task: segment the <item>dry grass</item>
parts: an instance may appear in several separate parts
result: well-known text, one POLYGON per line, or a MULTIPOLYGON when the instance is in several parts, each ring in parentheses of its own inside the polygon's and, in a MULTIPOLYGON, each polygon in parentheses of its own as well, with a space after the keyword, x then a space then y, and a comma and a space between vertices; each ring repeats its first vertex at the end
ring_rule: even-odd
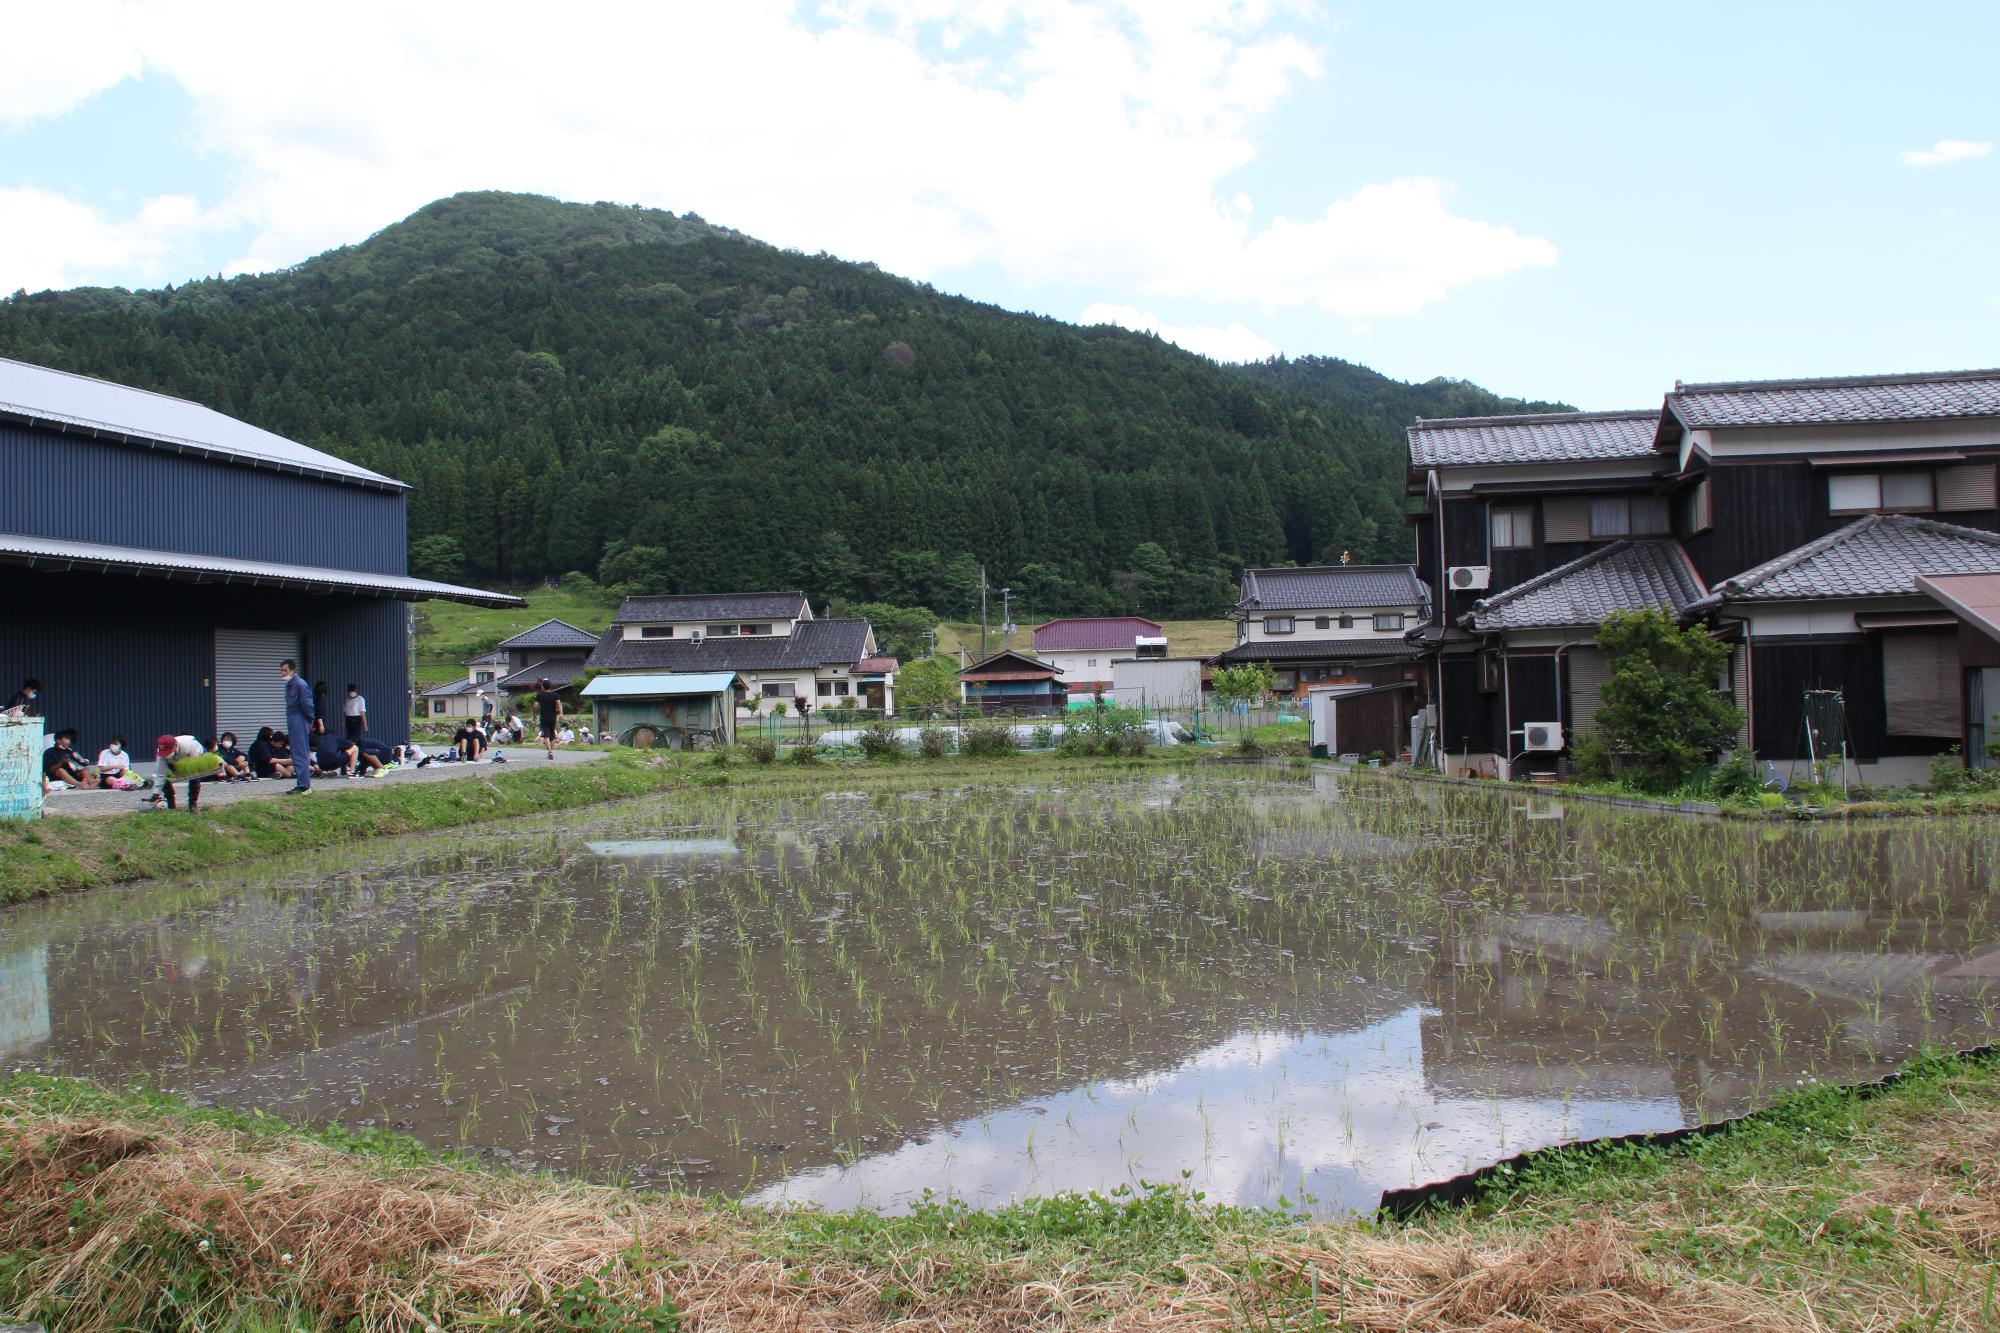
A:
POLYGON ((253 1134, 211 1123, 157 1123, 93 1116, 50 1117, 21 1102, 0 1102, 0 1249, 39 1256, 15 1281, 28 1315, 58 1315, 64 1333, 160 1326, 161 1291, 178 1286, 184 1306, 208 1302, 207 1328, 241 1308, 307 1309, 319 1324, 389 1330, 541 1324, 561 1294, 595 1282, 614 1312, 671 1302, 687 1328, 745 1330, 1057 1330, 1087 1324, 1113 1330, 1220 1330, 1242 1328, 1676 1330, 1794 1327, 1781 1308, 1748 1291, 1693 1280, 1646 1262, 1618 1228, 1601 1220, 1498 1241, 1324 1226, 1249 1236, 1179 1262, 1172 1277, 1104 1270, 1081 1255, 1053 1267, 1035 1254, 977 1256, 922 1246, 855 1259, 786 1249, 770 1214, 436 1165, 399 1169, 291 1134, 253 1134))

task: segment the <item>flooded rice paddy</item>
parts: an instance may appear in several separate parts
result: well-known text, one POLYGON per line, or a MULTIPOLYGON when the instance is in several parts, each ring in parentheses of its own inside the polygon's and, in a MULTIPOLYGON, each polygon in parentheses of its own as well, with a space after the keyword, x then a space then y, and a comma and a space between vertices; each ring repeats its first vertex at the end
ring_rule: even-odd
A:
POLYGON ((397 1130, 522 1166, 778 1201, 901 1208, 929 1191, 977 1203, 1183 1178, 1214 1201, 1365 1211, 1380 1193, 1561 1140, 1680 1126, 1745 1110, 1806 1079, 1847 1080, 1883 1072, 1921 1047, 1990 1040, 2000 1003, 2000 825, 1966 820, 1827 826, 1725 824, 1317 772, 1227 770, 1020 786, 896 787, 784 797, 707 793, 288 865, 247 877, 92 895, 0 913, 0 1062, 121 1081, 136 1075, 193 1099, 397 1130))

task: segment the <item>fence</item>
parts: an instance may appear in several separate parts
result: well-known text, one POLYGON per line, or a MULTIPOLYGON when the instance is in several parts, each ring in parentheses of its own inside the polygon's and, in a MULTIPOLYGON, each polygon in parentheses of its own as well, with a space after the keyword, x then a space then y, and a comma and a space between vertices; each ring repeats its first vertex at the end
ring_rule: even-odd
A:
POLYGON ((1065 728, 1088 725, 1097 710, 1114 711, 1122 718, 1159 736, 1168 727, 1177 739, 1198 743, 1229 740, 1244 731, 1277 723, 1302 723, 1305 715, 1289 702, 1262 709, 1233 709, 1197 703, 1190 706, 1116 705, 1106 701, 1077 705, 1062 711, 993 714, 962 704, 931 710, 902 710, 886 714, 880 710, 850 709, 815 710, 801 717, 798 713, 738 715, 738 739, 760 737, 777 745, 818 742, 832 732, 841 738, 882 722, 913 733, 927 726, 957 731, 982 725, 1007 725, 1013 727, 1024 748, 1042 748, 1059 742, 1065 728))

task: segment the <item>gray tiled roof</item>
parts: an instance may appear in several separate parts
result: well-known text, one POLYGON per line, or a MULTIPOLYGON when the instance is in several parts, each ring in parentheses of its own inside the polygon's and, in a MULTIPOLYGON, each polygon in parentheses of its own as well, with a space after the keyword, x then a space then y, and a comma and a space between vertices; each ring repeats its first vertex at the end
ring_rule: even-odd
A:
POLYGON ((248 464, 396 490, 408 489, 403 483, 190 401, 103 380, 0 357, 0 414, 58 428, 79 427, 92 433, 187 452, 216 455, 248 464))
POLYGON ((420 692, 421 697, 432 698, 451 697, 476 692, 498 692, 498 687, 494 682, 476 683, 468 679, 461 679, 420 692))
POLYGON ((1915 594, 1918 574, 2000 573, 2000 535, 1926 518, 1903 515, 1868 515, 1836 531, 1721 583, 1689 609, 1702 612, 1723 603, 1915 594))
POLYGON ((623 639, 615 623, 600 640, 587 665, 615 671, 691 672, 809 670, 826 666, 855 664, 865 656, 871 623, 861 619, 823 619, 799 622, 790 635, 710 636, 697 642, 690 639, 623 639))
POLYGON ((1666 398, 1666 408, 1682 426, 1692 429, 1886 422, 2000 416, 2000 369, 1976 371, 1803 380, 1680 384, 1666 398))
POLYGON ((502 641, 497 648, 509 649, 593 648, 599 640, 598 635, 580 629, 560 619, 549 619, 541 624, 502 641))
POLYGON ((771 619, 796 619, 806 613, 807 603, 803 592, 753 592, 732 594, 694 594, 627 597, 621 604, 614 618, 614 624, 635 622, 650 623, 771 619))
POLYGON ((1217 661, 1226 665, 1244 662, 1337 661, 1379 660, 1414 657, 1421 651, 1416 643, 1400 638, 1353 638, 1274 641, 1264 640, 1248 642, 1229 649, 1218 655, 1217 661))
POLYGON ((1421 420, 1406 431, 1412 467, 1578 461, 1611 461, 1654 457, 1660 412, 1651 409, 1609 412, 1565 413, 1421 420))
POLYGON ((1348 566, 1246 569, 1240 579, 1240 597, 1233 610, 1244 615, 1275 611, 1422 605, 1426 590, 1409 565, 1348 566))
POLYGON ((564 688, 584 669, 582 664, 572 661, 557 662, 542 660, 501 678, 495 683, 503 690, 516 691, 536 688, 541 678, 547 677, 556 689, 564 688))
POLYGON ((1677 614, 1705 593, 1690 560, 1676 541, 1623 541, 1612 543, 1475 604, 1473 611, 1459 618, 1460 623, 1482 632, 1595 626, 1613 612, 1653 607, 1677 614))

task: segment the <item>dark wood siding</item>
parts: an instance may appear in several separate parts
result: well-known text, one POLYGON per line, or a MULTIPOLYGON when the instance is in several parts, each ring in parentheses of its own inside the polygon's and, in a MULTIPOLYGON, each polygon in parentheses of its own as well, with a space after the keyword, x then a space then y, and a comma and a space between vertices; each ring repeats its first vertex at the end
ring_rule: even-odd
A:
POLYGON ((1754 747, 1761 756, 1778 760, 1803 757, 1804 692, 1810 689, 1836 689, 1843 692, 1849 737, 1856 759, 1865 762, 1888 757, 1924 756, 1947 750, 1956 740, 1889 735, 1887 730, 1881 645, 1877 635, 1858 635, 1790 643, 1758 643, 1753 647, 1754 747))
POLYGON ((1443 660, 1444 681, 1443 714, 1439 738, 1441 748, 1450 753, 1479 752, 1497 752, 1500 748, 1498 741, 1500 697, 1497 693, 1482 693, 1478 687, 1478 662, 1473 655, 1454 655, 1443 660))
MULTIPOLYGON (((1705 582, 1710 585, 1743 572, 1846 525, 1854 516, 1829 513, 1825 471, 1798 460, 1711 464, 1708 474, 1712 482, 1713 529, 1684 539, 1685 546, 1705 582)), ((1989 531, 2000 531, 2000 510, 1936 513, 1938 520, 1989 531)))

